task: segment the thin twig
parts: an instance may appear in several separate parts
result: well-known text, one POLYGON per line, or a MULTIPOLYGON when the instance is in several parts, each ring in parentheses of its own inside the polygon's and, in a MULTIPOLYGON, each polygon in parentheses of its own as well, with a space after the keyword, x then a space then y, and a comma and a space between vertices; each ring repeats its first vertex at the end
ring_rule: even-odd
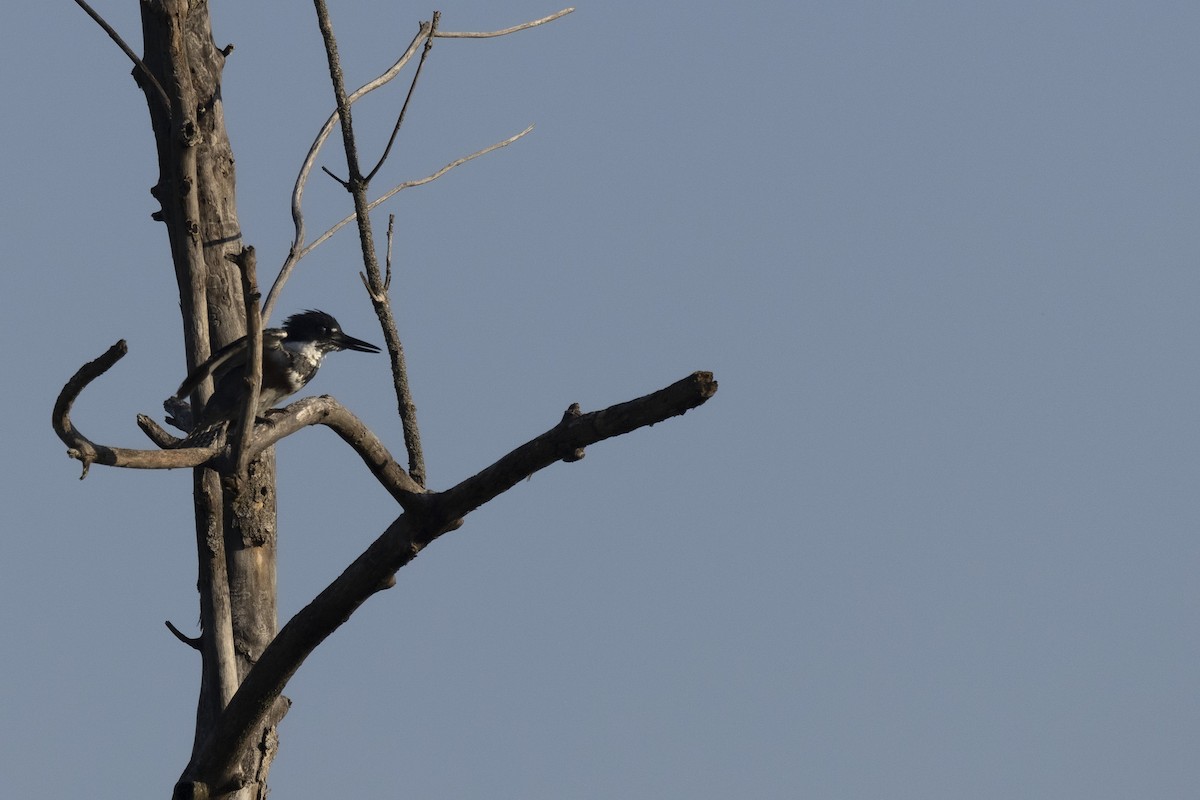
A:
POLYGON ((171 116, 171 105, 170 100, 165 90, 140 57, 136 55, 111 25, 105 20, 84 0, 74 0, 78 5, 98 24, 130 59, 138 70, 148 79, 156 91, 168 118, 171 116))
MULTIPOLYGON (((354 217, 349 217, 336 225, 311 244, 305 245, 305 226, 302 208, 303 193, 319 153, 340 118, 335 110, 327 119, 315 138, 297 176, 291 199, 291 211, 294 227, 294 236, 289 252, 270 289, 263 307, 263 322, 269 321, 281 291, 299 261, 354 217)), ((347 103, 352 105, 367 94, 389 83, 400 73, 429 35, 429 23, 421 21, 419 30, 403 53, 388 69, 347 96, 347 103)), ((437 32, 437 38, 492 38, 539 26, 562 17, 574 11, 572 6, 543 18, 501 30, 489 32, 437 32)), ((435 179, 444 173, 440 172, 423 181, 401 184, 390 194, 377 201, 372 206, 384 201, 397 191, 435 179)), ((451 165, 452 167, 516 140, 513 139, 474 154, 451 165)))
POLYGON ((388 292, 390 288, 392 273, 392 266, 395 214, 389 214, 386 236, 385 271, 384 283, 382 289, 372 286, 366 274, 362 270, 358 273, 365 290, 373 301, 384 302, 389 302, 388 292))
MULTIPOLYGON (((303 192, 320 151, 339 119, 336 109, 325 122, 313 142, 297 176, 291 199, 291 210, 294 226, 294 238, 287 258, 281 268, 268 294, 263 309, 263 320, 269 320, 279 295, 295 266, 312 248, 303 248, 305 227, 302 209, 303 192)), ((353 104, 370 92, 385 85, 395 78, 416 52, 421 43, 427 37, 428 23, 422 22, 418 33, 398 60, 381 74, 358 89, 347 98, 348 103, 353 104)))
POLYGON ((573 12, 576 8, 568 7, 553 14, 534 21, 524 23, 500 30, 487 32, 439 32, 435 35, 439 38, 491 38, 505 35, 535 27, 555 20, 573 12))
MULTIPOLYGON (((327 60, 341 127, 347 167, 347 178, 353 201, 363 262, 370 285, 378 292, 382 284, 370 218, 371 206, 367 198, 368 182, 361 172, 350 107, 345 90, 344 79, 326 0, 313 0, 327 56, 327 60)), ((387 296, 380 299, 372 298, 372 303, 383 332, 390 359, 392 375, 409 463, 409 475, 423 486, 426 476, 416 410, 409 382, 404 351, 387 296)))
POLYGON ((389 155, 404 119, 425 62, 432 48, 433 39, 436 34, 441 15, 441 11, 435 11, 430 26, 430 31, 415 69, 414 75, 393 129, 386 146, 378 162, 365 176, 365 180, 368 184, 380 170, 389 155))
POLYGON ((189 637, 182 633, 170 620, 166 620, 165 624, 172 634, 183 643, 196 650, 201 650, 202 637, 189 637))
POLYGON ((392 275, 394 228, 395 215, 390 213, 388 218, 387 239, 387 245, 385 261, 385 277, 383 290, 385 294, 390 290, 392 275))
POLYGON ((356 146, 353 134, 352 119, 344 82, 344 77, 331 20, 325 0, 314 0, 319 25, 327 55, 327 61, 335 96, 335 101, 343 137, 343 144, 346 151, 348 170, 348 180, 353 190, 355 182, 361 183, 362 174, 359 168, 356 146))
MULTIPOLYGON (((368 204, 368 209, 372 210, 392 197, 400 191, 429 183, 455 168, 498 149, 508 146, 529 133, 535 128, 531 123, 527 128, 515 135, 451 162, 433 173, 422 178, 404 182, 395 186, 387 192, 368 204)), ((341 220, 300 250, 297 260, 306 256, 317 247, 325 242, 344 226, 355 220, 356 215, 351 214, 341 220)))
POLYGON ((328 167, 323 165, 320 169, 336 182, 340 184, 345 189, 349 191, 351 190, 350 185, 348 180, 342 178, 331 171, 328 167))

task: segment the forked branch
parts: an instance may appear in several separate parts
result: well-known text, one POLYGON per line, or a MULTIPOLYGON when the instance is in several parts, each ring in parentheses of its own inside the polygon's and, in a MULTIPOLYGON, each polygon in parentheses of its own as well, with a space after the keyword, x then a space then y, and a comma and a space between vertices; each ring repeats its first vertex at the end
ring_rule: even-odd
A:
MULTIPOLYGON (((533 131, 535 125, 531 124, 520 132, 446 164, 432 173, 421 178, 409 180, 396 185, 383 194, 368 203, 367 210, 373 210, 403 190, 427 184, 441 177, 450 171, 475 159, 512 144, 533 131)), ((341 229, 356 219, 356 214, 348 214, 299 251, 299 258, 306 256, 314 249, 325 242, 341 229)))
MULTIPOLYGON (((311 245, 304 247, 305 225, 302 209, 303 194, 310 174, 315 165, 319 152, 337 124, 339 117, 336 109, 325 122, 311 146, 299 171, 291 198, 291 210, 294 226, 294 238, 287 258, 281 268, 267 296, 263 310, 263 320, 269 320, 279 294, 297 263, 315 247, 327 239, 341 226, 353 219, 352 215, 311 245)), ((428 23, 422 22, 418 33, 398 60, 380 75, 350 94, 347 100, 351 105, 370 92, 385 85, 395 78, 416 52, 421 43, 428 35, 428 23)))
POLYGON ((237 757, 308 655, 355 612, 371 595, 394 584, 394 575, 435 538, 460 526, 464 516, 538 471, 560 460, 576 461, 588 445, 675 417, 702 404, 718 390, 712 373, 699 372, 644 397, 584 415, 574 404, 557 425, 446 492, 427 494, 389 526, 347 569, 282 628, 240 685, 196 760, 189 767, 180 783, 200 783, 219 788, 231 780, 237 757))
MULTIPOLYGON (((294 227, 294 236, 290 251, 267 296, 263 311, 264 321, 269 321, 277 298, 297 262, 355 217, 349 216, 328 230, 309 245, 305 246, 305 225, 302 209, 303 194, 310 174, 315 166, 319 152, 339 121, 336 108, 326 120, 313 142, 298 173, 291 199, 291 211, 294 227)), ((347 96, 347 104, 351 106, 367 94, 386 85, 396 77, 428 39, 432 26, 430 22, 421 22, 418 31, 400 57, 380 75, 364 84, 347 96)), ((494 38, 539 26, 566 16, 576 9, 570 7, 542 18, 500 30, 487 32, 457 32, 437 31, 436 38, 494 38)), ((372 204, 372 208, 403 189, 428 183, 453 168, 493 150, 511 143, 530 129, 526 129, 522 134, 458 160, 427 178, 402 184, 372 204)))
MULTIPOLYGON (((390 360, 397 406, 408 456, 409 474, 422 486, 426 481, 425 463, 414 402, 409 381, 405 355, 388 297, 381 289, 383 282, 379 268, 370 216, 370 205, 367 195, 370 177, 362 174, 354 132, 351 110, 345 87, 342 68, 326 0, 313 0, 323 40, 341 128, 347 167, 346 187, 352 195, 364 267, 371 290, 369 294, 383 333, 390 360)), ((436 27, 438 19, 437 14, 428 29, 432 32, 436 27)), ((422 59, 423 63, 431 42, 429 38, 422 59)))
POLYGON ((389 154, 403 120, 419 75, 434 38, 492 38, 539 26, 571 13, 574 9, 568 8, 536 20, 490 32, 442 32, 438 28, 440 14, 435 12, 431 22, 422 22, 419 31, 401 57, 381 75, 350 94, 346 93, 328 11, 323 0, 315 0, 318 19, 326 47, 337 107, 316 137, 298 174, 292 197, 292 213, 295 230, 293 242, 264 303, 263 318, 269 320, 280 292, 298 261, 352 220, 358 220, 366 274, 365 284, 380 321, 391 360, 398 407, 409 457, 409 472, 420 484, 425 482, 425 465, 416 418, 416 410, 409 385, 403 348, 395 323, 386 289, 388 281, 381 279, 370 230, 369 212, 402 190, 429 183, 457 166, 512 143, 530 132, 532 125, 516 135, 452 162, 425 178, 403 182, 372 202, 367 199, 367 188, 389 154), (342 127, 348 170, 345 180, 332 176, 355 197, 355 213, 344 218, 306 246, 302 201, 305 185, 321 148, 338 121, 342 127), (424 46, 417 69, 385 150, 373 168, 364 176, 360 170, 349 107, 365 94, 391 81, 416 52, 423 40, 424 46))
POLYGON ((429 28, 430 32, 425 42, 406 96, 390 136, 381 156, 375 165, 365 176, 365 182, 369 183, 376 175, 388 158, 404 120, 422 70, 432 48, 432 41, 436 34, 440 18, 440 12, 435 11, 429 28))
MULTIPOLYGON (((52 424, 55 431, 68 448, 68 456, 83 462, 83 477, 92 463, 118 467, 142 469, 169 469, 205 466, 226 474, 237 471, 237 457, 234 444, 222 441, 206 446, 178 447, 162 450, 145 450, 96 444, 77 429, 69 415, 74 403, 84 388, 116 363, 128 350, 123 340, 116 343, 100 357, 80 368, 61 390, 53 411, 52 424)), ((285 437, 311 425, 323 425, 330 428, 358 454, 372 474, 403 508, 413 507, 424 489, 407 474, 375 434, 357 417, 331 397, 323 396, 300 400, 272 414, 269 424, 255 426, 253 435, 242 451, 242 457, 250 461, 285 437)), ((158 429, 152 432, 156 439, 164 441, 165 433, 158 429)), ((138 421, 145 428, 152 427, 148 418, 138 421)))

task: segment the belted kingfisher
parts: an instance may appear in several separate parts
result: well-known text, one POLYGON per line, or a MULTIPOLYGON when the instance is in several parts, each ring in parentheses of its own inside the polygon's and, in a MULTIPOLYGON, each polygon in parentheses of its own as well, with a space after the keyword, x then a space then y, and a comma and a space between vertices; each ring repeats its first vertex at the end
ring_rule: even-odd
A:
MULTIPOLYGON (((373 353, 381 352, 378 347, 345 334, 333 315, 317 310, 308 310, 286 318, 282 328, 264 328, 262 378, 257 411, 258 416, 300 390, 315 376, 325 355, 331 352, 345 350, 373 353)), ((195 427, 231 418, 237 411, 247 388, 244 380, 248 358, 248 337, 241 337, 218 351, 192 370, 173 396, 176 401, 192 393, 208 376, 214 377, 215 389, 195 427)))

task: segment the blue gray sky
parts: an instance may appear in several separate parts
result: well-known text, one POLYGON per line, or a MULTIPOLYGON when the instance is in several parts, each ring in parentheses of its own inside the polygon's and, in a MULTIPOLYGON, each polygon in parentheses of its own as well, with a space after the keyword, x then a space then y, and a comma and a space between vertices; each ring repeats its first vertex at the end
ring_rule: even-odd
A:
MULTIPOLYGON (((1179 798, 1195 796, 1200 538, 1196 346, 1200 274, 1200 6, 1174 2, 646 3, 591 3, 552 25, 498 40, 437 42, 380 190, 536 124, 526 139, 391 201, 397 228, 395 298, 434 486, 447 487, 554 424, 572 401, 592 410, 657 389, 697 369, 713 370, 722 388, 702 410, 590 449, 584 461, 540 472, 426 550, 301 668, 271 782, 277 797, 626 798, 1179 798)), ((151 220, 156 166, 145 106, 123 54, 70 1, 3 5, 4 267, 1 271, 7 532, 0 540, 0 769, 11 797, 165 796, 189 753, 199 664, 161 623, 192 630, 197 614, 189 475, 95 469, 83 483, 48 425, 53 398, 74 369, 123 337, 131 352, 80 399, 75 420, 94 439, 138 447, 135 413, 154 413, 184 375, 177 300, 163 228, 151 220)), ((312 8, 214 3, 217 43, 233 42, 223 99, 237 161, 242 231, 268 277, 292 238, 287 198, 304 152, 333 105, 312 8)), ((394 504, 331 433, 311 429, 279 445, 280 603, 284 620, 334 578, 396 515, 394 504)), ((358 278, 356 237, 348 229, 300 264, 278 311, 325 308, 357 337, 382 342, 358 278)), ((371 79, 397 56, 433 7, 332 0, 349 83, 371 79)), ((384 359, 351 352, 331 358, 311 389, 334 394, 403 452, 384 359)), ((440 5, 445 30, 497 29, 558 10, 557 4, 450 1, 440 5)), ((355 107, 363 152, 379 152, 404 91, 400 82, 355 107)), ((310 231, 349 212, 346 194, 319 174, 305 197, 310 231)), ((101 0, 96 7, 140 49, 136 2, 101 0)), ((344 173, 336 145, 320 162, 344 173)))

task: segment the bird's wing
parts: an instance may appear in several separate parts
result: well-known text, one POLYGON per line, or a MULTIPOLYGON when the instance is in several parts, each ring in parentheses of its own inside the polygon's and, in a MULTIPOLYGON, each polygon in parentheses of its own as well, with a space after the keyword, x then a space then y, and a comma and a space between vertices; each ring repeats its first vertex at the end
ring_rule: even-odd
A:
POLYGON ((247 358, 246 349, 248 338, 243 336, 218 350, 207 359, 192 370, 174 394, 174 398, 182 398, 192 393, 202 382, 219 371, 226 371, 246 362, 247 358))
MULTIPOLYGON (((204 380, 211 376, 216 378, 237 368, 244 366, 247 361, 247 352, 248 336, 243 336, 221 348, 192 370, 174 394, 174 398, 179 399, 191 394, 204 380)), ((265 347, 277 347, 286 336, 285 332, 280 329, 265 329, 263 339, 265 347)))

